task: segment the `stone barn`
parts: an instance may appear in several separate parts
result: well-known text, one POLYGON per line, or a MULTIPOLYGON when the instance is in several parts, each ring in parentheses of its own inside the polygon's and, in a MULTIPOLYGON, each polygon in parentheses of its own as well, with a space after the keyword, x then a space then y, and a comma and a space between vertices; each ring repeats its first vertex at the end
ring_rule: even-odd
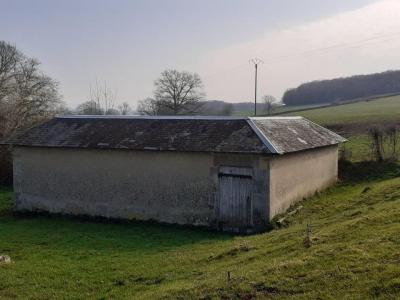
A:
POLYGON ((66 116, 58 117, 18 135, 5 142, 13 146, 15 209, 19 211, 42 211, 72 215, 84 215, 137 220, 155 220, 160 222, 206 226, 225 231, 247 233, 264 230, 274 216, 285 211, 290 205, 327 187, 336 182, 338 170, 338 144, 345 141, 342 137, 302 117, 250 117, 246 118, 224 117, 152 117, 130 116, 66 116))

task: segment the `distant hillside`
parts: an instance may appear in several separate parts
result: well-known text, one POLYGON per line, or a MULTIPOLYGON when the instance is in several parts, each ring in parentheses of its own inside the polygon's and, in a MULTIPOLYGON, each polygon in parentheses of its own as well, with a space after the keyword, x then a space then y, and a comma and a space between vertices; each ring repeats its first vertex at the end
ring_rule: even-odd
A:
MULTIPOLYGON (((252 113, 254 110, 254 102, 241 102, 239 103, 235 103, 234 106, 234 111, 237 112, 251 111, 252 113)), ((263 103, 257 103, 257 111, 262 112, 265 108, 265 104, 263 103)))
POLYGON ((339 103, 358 98, 366 98, 377 95, 388 94, 393 94, 400 93, 400 71, 386 71, 386 72, 367 75, 360 75, 349 77, 329 80, 315 81, 303 84, 296 88, 287 90, 281 100, 287 105, 303 105, 316 104, 339 103))
MULTIPOLYGON (((254 111, 254 102, 248 102, 232 103, 221 100, 208 100, 204 102, 202 112, 202 114, 211 115, 228 115, 240 113, 244 113, 246 114, 254 111)), ((265 110, 265 105, 261 102, 257 104, 257 111, 261 113, 265 110)))
POLYGON ((307 110, 288 111, 283 115, 299 115, 309 119, 320 124, 325 125, 352 124, 358 123, 361 124, 367 124, 381 122, 400 122, 400 95, 395 96, 385 97, 370 99, 362 101, 352 102, 346 103, 342 105, 328 106, 320 108, 311 108, 307 110))

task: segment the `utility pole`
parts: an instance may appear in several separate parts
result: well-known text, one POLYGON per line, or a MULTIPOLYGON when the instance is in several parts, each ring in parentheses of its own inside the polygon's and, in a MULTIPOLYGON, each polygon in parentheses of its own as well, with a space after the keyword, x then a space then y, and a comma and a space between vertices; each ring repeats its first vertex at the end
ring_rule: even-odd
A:
POLYGON ((254 65, 255 67, 255 93, 254 104, 255 102, 254 111, 254 116, 258 115, 257 114, 257 79, 258 65, 263 63, 262 59, 254 58, 249 60, 249 63, 254 65))

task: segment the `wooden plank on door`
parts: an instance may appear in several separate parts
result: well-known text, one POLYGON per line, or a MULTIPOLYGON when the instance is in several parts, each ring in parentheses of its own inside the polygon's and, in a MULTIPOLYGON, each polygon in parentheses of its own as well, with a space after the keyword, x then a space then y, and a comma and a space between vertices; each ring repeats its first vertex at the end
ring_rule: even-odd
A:
POLYGON ((253 182, 250 174, 252 174, 252 170, 248 168, 242 168, 232 167, 230 170, 229 167, 223 167, 222 171, 219 174, 219 186, 220 190, 219 209, 219 221, 223 224, 224 228, 245 228, 252 225, 252 204, 253 182))

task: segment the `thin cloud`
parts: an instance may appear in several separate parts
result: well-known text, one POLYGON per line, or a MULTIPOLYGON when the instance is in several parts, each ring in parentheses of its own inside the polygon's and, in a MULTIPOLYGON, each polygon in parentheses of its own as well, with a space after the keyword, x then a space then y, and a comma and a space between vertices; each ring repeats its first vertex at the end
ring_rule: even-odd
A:
POLYGON ((362 73, 377 72, 400 67, 399 53, 400 43, 400 1, 390 0, 383 0, 361 8, 309 23, 266 34, 255 40, 223 48, 209 53, 204 57, 199 65, 206 85, 209 99, 223 99, 235 101, 251 100, 253 96, 253 70, 247 62, 249 58, 258 57, 264 60, 264 64, 260 68, 259 78, 260 94, 270 94, 281 97, 286 88, 294 87, 303 82, 308 81, 362 73))

